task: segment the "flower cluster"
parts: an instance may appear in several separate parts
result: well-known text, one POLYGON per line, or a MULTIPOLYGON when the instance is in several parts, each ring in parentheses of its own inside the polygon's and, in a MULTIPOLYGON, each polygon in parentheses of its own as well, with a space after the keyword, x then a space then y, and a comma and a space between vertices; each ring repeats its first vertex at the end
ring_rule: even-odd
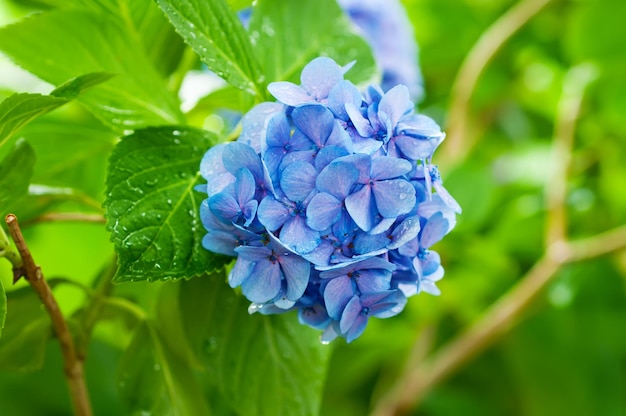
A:
POLYGON ((401 84, 384 93, 373 85, 363 94, 343 76, 348 69, 328 58, 316 58, 302 70, 300 86, 285 81, 269 84, 269 90, 279 102, 266 102, 255 107, 242 119, 242 131, 239 140, 214 146, 205 155, 200 166, 208 197, 201 205, 201 217, 207 232, 202 243, 209 251, 238 257, 227 279, 232 287, 239 287, 252 304, 249 310, 275 314, 297 308, 301 322, 324 331, 323 342, 342 335, 349 342, 361 335, 370 317, 388 318, 402 311, 407 297, 422 291, 439 294, 435 283, 444 275, 439 256, 429 248, 452 229, 460 207, 442 185, 436 166, 431 164, 432 153, 445 137, 439 126, 428 117, 414 113, 407 88, 401 84))

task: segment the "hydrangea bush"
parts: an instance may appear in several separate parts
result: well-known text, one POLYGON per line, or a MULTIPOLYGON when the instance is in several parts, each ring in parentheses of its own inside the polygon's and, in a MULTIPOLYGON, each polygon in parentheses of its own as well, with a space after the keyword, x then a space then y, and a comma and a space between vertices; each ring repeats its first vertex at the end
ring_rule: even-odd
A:
POLYGON ((297 309, 300 322, 323 331, 322 340, 327 343, 340 335, 350 342, 362 334, 370 317, 388 318, 402 312, 408 297, 423 292, 439 294, 436 283, 445 274, 438 254, 430 248, 455 226, 455 216, 462 209, 444 187, 431 156, 445 136, 433 119, 415 113, 406 85, 397 85, 385 93, 379 86, 370 86, 363 92, 343 77, 353 64, 342 67, 330 58, 321 57, 313 60, 302 70, 300 86, 287 82, 273 82, 267 88, 278 101, 260 103, 243 117, 241 133, 237 141, 217 145, 206 152, 199 170, 208 183, 199 188, 208 194, 199 209, 206 232, 202 245, 208 250, 238 258, 228 276, 229 285, 240 288, 251 304, 249 311, 271 314, 297 309))

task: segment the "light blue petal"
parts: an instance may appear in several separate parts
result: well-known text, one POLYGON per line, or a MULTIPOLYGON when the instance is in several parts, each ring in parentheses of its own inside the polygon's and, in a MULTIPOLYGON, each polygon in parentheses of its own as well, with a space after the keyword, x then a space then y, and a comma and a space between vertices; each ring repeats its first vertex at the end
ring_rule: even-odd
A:
POLYGON ((411 184, 405 180, 401 179, 388 180, 376 182, 373 188, 373 192, 377 208, 381 215, 386 218, 394 218, 400 215, 408 213, 414 208, 416 201, 415 194, 415 190, 411 184))
POLYGON ((345 105, 349 103, 356 107, 360 107, 363 100, 361 93, 359 91, 350 81, 345 80, 336 84, 329 93, 328 100, 328 107, 338 118, 345 121, 350 120, 345 108, 345 105))
POLYGON ((347 275, 330 280, 324 289, 324 300, 327 310, 329 316, 336 320, 340 320, 346 306, 350 300, 355 294, 351 279, 347 275))
POLYGON ((431 157, 436 147, 436 143, 432 141, 420 139, 409 136, 399 135, 394 140, 397 147, 402 153, 404 155, 410 159, 415 161, 431 157))
POLYGON ((304 89, 290 82, 280 81, 282 82, 272 82, 267 87, 270 93, 279 101, 290 106, 296 106, 307 103, 315 102, 315 99, 308 94, 304 89))
POLYGON ((325 230, 338 221, 343 207, 342 202, 333 196, 327 193, 319 193, 312 198, 307 207, 306 215, 307 219, 306 222, 308 226, 314 230, 321 231, 325 230))
POLYGON ((246 227, 250 226, 250 225, 254 219, 258 208, 258 202, 255 200, 251 200, 242 207, 242 213, 245 220, 244 226, 246 227))
POLYGON ((316 186, 319 191, 328 193, 341 200, 342 200, 349 194, 359 177, 359 172, 353 164, 339 161, 330 164, 320 172, 316 180, 316 186))
POLYGON ((315 158, 315 166, 318 171, 321 171, 332 162, 341 157, 346 156, 350 154, 345 148, 337 146, 331 145, 325 145, 317 154, 315 158))
POLYGON ((299 216, 295 216, 290 218, 284 225, 280 232, 279 238, 283 244, 300 254, 304 254, 309 252, 316 248, 320 244, 321 240, 318 232, 312 229, 307 226, 303 217, 299 216))
POLYGON ((361 112, 357 106, 351 103, 346 103, 345 108, 346 112, 355 128, 361 137, 372 137, 375 131, 373 130, 369 120, 363 116, 361 112))
POLYGON ((260 203, 257 211, 257 215, 261 223, 270 231, 274 231, 281 227, 291 216, 290 212, 287 206, 270 196, 266 196, 260 203))
POLYGON ((250 275, 254 269, 256 263, 244 259, 240 257, 236 261, 234 265, 229 274, 228 279, 229 285, 234 288, 240 286, 250 275))
POLYGON ((387 156, 381 156, 372 159, 371 174, 371 178, 380 180, 397 178, 410 172, 412 168, 412 166, 410 162, 406 160, 387 156))
POLYGON ((248 145, 254 149, 256 153, 260 153, 269 131, 268 122, 283 110, 283 104, 272 102, 264 102, 257 105, 247 112, 242 119, 241 123, 242 127, 241 133, 237 141, 248 145))
POLYGON ((353 296, 347 304, 344 310, 340 320, 340 332, 346 334, 353 325, 358 316, 361 314, 362 306, 360 300, 358 296, 353 296))
POLYGON ((203 157, 200 166, 200 174, 207 180, 206 189, 208 195, 214 195, 222 191, 227 186, 235 181, 235 176, 226 169, 223 162, 223 154, 226 144, 218 144, 207 151, 203 157))
POLYGON ((224 222, 234 222, 241 213, 241 211, 238 203, 230 193, 226 192, 222 192, 209 198, 209 207, 212 213, 219 219, 224 222))
POLYGON ((383 114, 388 117, 391 127, 395 127, 398 123, 401 117, 413 110, 414 106, 409 97, 409 92, 406 86, 402 85, 397 85, 386 93, 382 98, 379 104, 378 109, 379 116, 382 118, 383 114))
POLYGON ((367 325, 368 321, 368 317, 364 315, 358 315, 346 335, 346 343, 350 343, 362 335, 367 325))
POLYGON ((420 221, 418 216, 412 216, 405 219, 397 226, 394 229, 390 236, 391 242, 387 247, 391 250, 395 249, 403 245, 416 238, 420 230, 420 221))
POLYGON ((238 238, 230 232, 226 232, 218 230, 210 231, 202 238, 202 246, 206 249, 212 252, 222 254, 235 257, 237 254, 234 249, 238 244, 238 238))
POLYGON ((345 200, 345 205, 348 212, 356 224, 364 231, 369 231, 374 226, 376 219, 377 211, 374 204, 374 198, 373 198, 370 186, 366 185, 356 192, 349 195, 345 200))
POLYGON ((317 175, 317 171, 313 165, 305 162, 294 162, 294 163, 287 165, 284 170, 280 173, 280 184, 281 188, 289 200, 296 202, 300 202, 304 201, 314 188, 317 175))
POLYGON ((267 302, 275 298, 279 293, 281 289, 281 284, 280 269, 278 263, 274 263, 267 261, 258 261, 250 275, 241 285, 243 294, 252 302, 262 303, 267 302))
POLYGON ((363 294, 367 294, 386 290, 390 289, 390 285, 392 273, 388 270, 378 269, 366 269, 360 271, 360 275, 355 279, 360 292, 363 294))
POLYGON ((364 154, 355 154, 347 156, 337 159, 337 162, 344 162, 348 163, 352 165, 356 168, 359 173, 359 177, 357 180, 358 183, 365 184, 369 182, 371 177, 372 162, 372 158, 368 155, 364 154))
POLYGON ((318 304, 316 304, 311 307, 306 307, 298 309, 298 319, 301 324, 305 324, 311 327, 319 330, 323 330, 327 327, 331 320, 323 306, 318 304))
POLYGON ((240 246, 234 249, 236 251, 240 258, 253 262, 257 262, 263 260, 267 260, 272 254, 272 250, 265 246, 258 247, 254 246, 240 246))
POLYGON ((256 191, 256 186, 254 178, 251 172, 247 168, 242 168, 237 172, 236 179, 235 187, 237 195, 237 199, 240 204, 244 204, 249 201, 253 199, 256 191))
POLYGON ((448 221, 443 217, 442 213, 439 212, 430 217, 425 225, 422 230, 420 237, 420 246, 424 248, 429 248, 434 244, 442 239, 448 231, 449 227, 448 221))
POLYGON ((296 301, 302 297, 308 284, 311 267, 310 263, 302 258, 296 255, 288 253, 282 253, 278 258, 283 274, 287 283, 286 297, 290 300, 296 301))
POLYGON ((225 145, 223 153, 223 162, 225 167, 231 174, 236 175, 240 169, 245 168, 249 170, 255 178, 262 179, 263 175, 260 156, 254 151, 253 148, 245 144, 237 142, 231 142, 225 145))
POLYGON ((389 243, 387 235, 380 233, 373 235, 363 233, 358 235, 354 240, 354 250, 356 254, 361 255, 380 250, 381 249, 386 248, 389 243))
POLYGON ((319 101, 327 98, 329 93, 334 86, 343 80, 343 69, 332 59, 325 57, 320 57, 313 60, 303 68, 301 75, 301 81, 302 87, 310 95, 319 101))
POLYGON ((308 104, 294 109, 291 116, 294 124, 299 130, 316 144, 320 149, 325 144, 334 127, 335 121, 333 114, 324 105, 308 104))
MULTIPOLYGON (((402 291, 398 290, 394 290, 392 293, 370 305, 371 312, 370 315, 373 315, 379 318, 387 318, 395 316, 403 310, 407 302, 406 297, 402 291)), ((368 302, 370 300, 364 300, 364 302, 368 302)))

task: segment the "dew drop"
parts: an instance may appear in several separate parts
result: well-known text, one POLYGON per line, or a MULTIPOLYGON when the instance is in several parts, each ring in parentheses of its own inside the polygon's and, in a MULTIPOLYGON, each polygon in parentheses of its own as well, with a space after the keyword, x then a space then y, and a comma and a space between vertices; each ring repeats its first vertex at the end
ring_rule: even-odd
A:
POLYGON ((259 311, 263 308, 263 304, 255 303, 251 303, 248 308, 248 312, 249 314, 253 314, 259 311))

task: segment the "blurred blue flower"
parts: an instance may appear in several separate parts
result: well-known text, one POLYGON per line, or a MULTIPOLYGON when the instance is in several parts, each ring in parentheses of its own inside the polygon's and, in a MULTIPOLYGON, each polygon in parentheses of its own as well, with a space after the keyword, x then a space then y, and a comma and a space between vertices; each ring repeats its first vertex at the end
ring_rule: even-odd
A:
POLYGON ((436 282, 444 276, 440 256, 430 249, 455 226, 460 207, 444 186, 437 167, 431 163, 433 152, 445 137, 436 123, 427 117, 415 114, 406 86, 395 87, 386 92, 372 85, 362 93, 351 82, 343 80, 344 68, 327 58, 317 58, 304 68, 301 84, 270 84, 270 91, 284 103, 261 103, 243 117, 241 135, 237 141, 218 145, 208 150, 201 163, 200 173, 208 182, 196 189, 208 193, 200 208, 202 222, 207 232, 202 243, 209 251, 238 257, 229 275, 229 285, 240 288, 251 302, 250 311, 269 315, 297 309, 300 322, 323 331, 322 340, 327 343, 340 335, 350 342, 362 334, 370 317, 389 318, 403 310, 407 297, 423 292, 439 294, 436 282))

